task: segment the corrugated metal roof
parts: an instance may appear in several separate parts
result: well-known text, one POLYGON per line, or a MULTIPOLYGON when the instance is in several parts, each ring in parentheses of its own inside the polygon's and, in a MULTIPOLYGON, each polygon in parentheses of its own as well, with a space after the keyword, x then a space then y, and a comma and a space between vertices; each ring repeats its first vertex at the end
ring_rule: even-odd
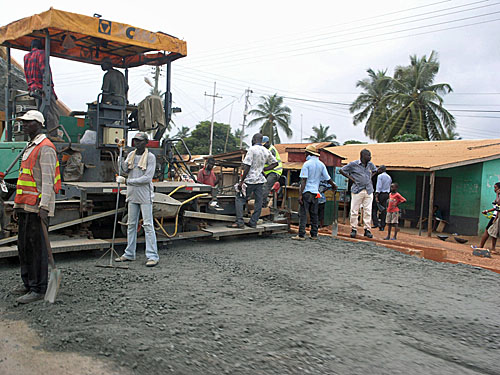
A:
MULTIPOLYGON (((300 170, 302 167, 303 163, 299 162, 288 162, 288 154, 287 150, 293 149, 295 151, 304 150, 307 146, 312 144, 318 149, 326 149, 327 147, 332 145, 332 142, 322 142, 320 143, 299 143, 291 144, 293 143, 283 144, 276 144, 275 146, 279 153, 283 164, 283 169, 300 170)), ((333 153, 337 153, 334 150, 333 153)))
POLYGON ((481 140, 461 140, 439 141, 403 142, 368 144, 356 144, 333 147, 327 149, 346 158, 344 164, 359 159, 361 150, 365 148, 371 151, 372 157, 372 162, 377 165, 386 165, 388 169, 397 170, 434 170, 445 169, 500 158, 500 139, 485 139, 481 140))

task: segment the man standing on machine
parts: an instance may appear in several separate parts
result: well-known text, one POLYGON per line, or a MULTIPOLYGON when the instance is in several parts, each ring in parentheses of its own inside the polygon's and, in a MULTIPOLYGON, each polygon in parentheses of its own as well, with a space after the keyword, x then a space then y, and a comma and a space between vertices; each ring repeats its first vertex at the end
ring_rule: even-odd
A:
POLYGON ((128 90, 128 86, 125 78, 123 74, 119 71, 113 68, 112 62, 108 57, 102 61, 101 65, 101 69, 106 72, 103 78, 102 89, 102 103, 105 103, 115 105, 119 105, 123 106, 126 105, 126 98, 128 90))
POLYGON ((42 113, 31 109, 21 117, 16 120, 22 121, 23 130, 30 140, 22 158, 15 199, 14 209, 18 219, 19 230, 18 235, 18 248, 23 286, 12 291, 13 294, 24 294, 16 300, 18 302, 24 304, 43 299, 47 288, 48 280, 48 255, 42 226, 49 227, 49 217, 54 216, 55 206, 55 194, 61 189, 61 177, 55 148, 51 141, 41 132, 45 121, 42 113))
MULTIPOLYGON (((275 146, 270 144, 269 136, 263 136, 263 146, 268 149, 275 158, 279 164, 275 168, 270 170, 264 169, 263 173, 266 178, 266 182, 263 189, 263 208, 268 206, 269 194, 275 184, 275 183, 279 181, 282 174, 283 168, 281 158, 275 146)), ((267 163, 264 168, 268 167, 267 163)))
POLYGON ((30 52, 24 56, 24 72, 30 95, 38 100, 41 100, 43 95, 43 80, 46 68, 49 68, 49 73, 52 91, 48 105, 43 111, 46 118, 46 127, 50 135, 53 130, 59 125, 59 115, 57 109, 57 97, 54 90, 54 86, 51 73, 50 68, 45 66, 45 60, 46 56, 45 52, 42 48, 42 42, 38 39, 33 39, 30 48, 30 52))
POLYGON ((131 261, 135 260, 136 255, 137 231, 140 213, 142 213, 146 244, 147 267, 153 267, 157 265, 159 260, 156 237, 153 221, 153 207, 154 189, 152 181, 156 166, 156 158, 154 154, 149 152, 146 146, 148 142, 148 137, 146 133, 137 133, 132 140, 132 146, 136 148, 134 151, 130 152, 126 159, 121 166, 123 172, 128 173, 128 178, 121 176, 116 176, 116 183, 127 184, 128 219, 127 246, 123 255, 115 259, 118 262, 131 261))

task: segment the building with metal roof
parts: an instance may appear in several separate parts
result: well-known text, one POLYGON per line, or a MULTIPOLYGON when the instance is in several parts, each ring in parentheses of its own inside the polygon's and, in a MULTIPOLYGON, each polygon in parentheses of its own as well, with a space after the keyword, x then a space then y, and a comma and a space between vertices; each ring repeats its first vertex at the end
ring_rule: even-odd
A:
POLYGON ((403 205, 405 218, 416 226, 421 217, 429 219, 429 213, 436 204, 447 224, 444 231, 468 235, 475 235, 483 231, 488 221, 481 213, 482 210, 491 208, 495 195, 493 189, 494 184, 500 180, 500 139, 482 140, 463 140, 387 143, 371 144, 356 144, 326 148, 345 158, 344 164, 359 159, 360 151, 365 148, 371 151, 373 161, 377 166, 385 165, 394 182, 399 183, 399 191, 408 201, 403 205))

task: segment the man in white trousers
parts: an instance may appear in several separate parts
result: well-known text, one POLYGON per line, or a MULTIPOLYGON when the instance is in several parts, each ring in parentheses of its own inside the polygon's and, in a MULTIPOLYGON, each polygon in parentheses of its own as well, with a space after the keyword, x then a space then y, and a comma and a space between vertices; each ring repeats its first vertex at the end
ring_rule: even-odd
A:
POLYGON ((351 190, 351 207, 350 214, 351 232, 350 237, 355 238, 357 234, 357 223, 360 206, 363 206, 363 216, 364 236, 368 238, 372 238, 371 227, 371 214, 373 198, 373 192, 372 177, 378 174, 377 168, 371 161, 371 154, 369 150, 363 149, 360 153, 360 160, 352 161, 339 170, 340 174, 347 178, 353 182, 351 190))

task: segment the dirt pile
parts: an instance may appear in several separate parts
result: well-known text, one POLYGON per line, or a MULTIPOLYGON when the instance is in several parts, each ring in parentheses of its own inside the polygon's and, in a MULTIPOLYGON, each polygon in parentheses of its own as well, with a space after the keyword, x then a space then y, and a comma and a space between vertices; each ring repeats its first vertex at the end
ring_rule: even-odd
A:
POLYGON ((438 263, 405 255, 367 243, 353 243, 322 237, 317 241, 295 242, 287 235, 264 238, 254 237, 233 240, 178 243, 160 253, 160 265, 152 269, 146 268, 142 258, 131 264, 131 270, 113 270, 94 267, 97 256, 72 254, 56 259, 65 274, 59 300, 55 305, 36 304, 16 307, 6 292, 19 283, 17 265, 0 264, 0 309, 9 319, 25 319, 42 336, 44 349, 82 353, 110 360, 139 374, 221 374, 296 374, 300 373, 377 374, 499 374, 500 342, 500 300, 498 296, 500 277, 492 272, 467 266, 438 263))

